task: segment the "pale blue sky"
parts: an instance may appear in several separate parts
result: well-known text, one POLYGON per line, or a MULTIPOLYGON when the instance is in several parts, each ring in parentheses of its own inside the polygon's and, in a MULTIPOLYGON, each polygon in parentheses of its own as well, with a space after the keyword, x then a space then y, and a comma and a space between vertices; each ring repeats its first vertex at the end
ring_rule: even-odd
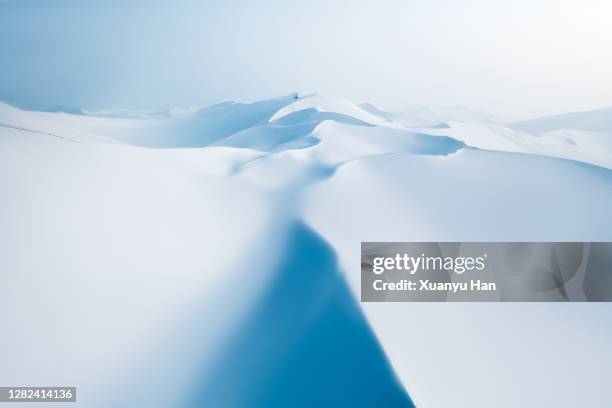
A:
POLYGON ((27 107, 44 109, 58 105, 81 106, 91 109, 112 108, 158 108, 208 104, 226 99, 255 100, 298 91, 322 93, 359 102, 371 101, 391 110, 414 104, 439 105, 464 105, 478 107, 510 119, 612 106, 612 26, 607 19, 612 15, 612 3, 606 0, 544 0, 540 1, 448 0, 420 1, 399 0, 277 1, 156 1, 0 0, 0 99, 27 107))

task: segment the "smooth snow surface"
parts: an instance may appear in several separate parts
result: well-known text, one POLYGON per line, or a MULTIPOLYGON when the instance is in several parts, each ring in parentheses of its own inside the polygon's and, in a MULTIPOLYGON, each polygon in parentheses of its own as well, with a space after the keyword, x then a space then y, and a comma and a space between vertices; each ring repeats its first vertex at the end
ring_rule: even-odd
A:
POLYGON ((481 111, 458 106, 452 107, 437 107, 435 108, 423 106, 413 106, 408 109, 398 112, 391 112, 383 110, 370 103, 365 103, 358 105, 363 109, 375 115, 398 122, 407 127, 416 127, 423 126, 434 127, 448 121, 473 122, 493 123, 497 123, 501 121, 492 115, 481 111))
POLYGON ((612 131, 604 118, 552 126, 508 126, 467 110, 392 113, 318 95, 293 95, 252 103, 225 102, 205 108, 151 113, 114 111, 93 113, 31 112, 0 103, 0 333, 0 384, 77 385, 79 407, 286 407, 290 406, 413 407, 471 407, 612 406, 606 382, 612 375, 610 307, 604 304, 565 305, 359 303, 360 241, 612 241, 612 131))
POLYGON ((612 133, 612 107, 597 110, 582 112, 577 112, 562 114, 541 118, 513 123, 509 126, 518 129, 533 132, 542 132, 571 129, 576 130, 583 130, 597 132, 612 133))

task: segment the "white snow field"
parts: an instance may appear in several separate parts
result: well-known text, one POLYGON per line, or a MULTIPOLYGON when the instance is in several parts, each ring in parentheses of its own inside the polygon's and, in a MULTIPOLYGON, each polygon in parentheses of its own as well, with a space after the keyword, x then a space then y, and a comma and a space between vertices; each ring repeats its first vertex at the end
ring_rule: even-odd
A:
POLYGON ((472 304, 360 303, 360 241, 612 241, 612 149, 612 112, 581 115, 585 120, 552 118, 506 126, 482 114, 465 110, 392 113, 318 95, 291 95, 249 104, 226 102, 201 109, 153 113, 124 112, 76 114, 26 111, 0 103, 0 385, 77 385, 77 407, 474 407, 612 407, 608 383, 612 375, 612 306, 605 304, 472 304))

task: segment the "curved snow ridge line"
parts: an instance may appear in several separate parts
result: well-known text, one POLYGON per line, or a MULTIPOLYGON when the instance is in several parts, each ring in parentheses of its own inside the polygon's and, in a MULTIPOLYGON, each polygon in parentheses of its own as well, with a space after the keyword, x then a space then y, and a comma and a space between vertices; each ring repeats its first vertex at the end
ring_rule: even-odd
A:
MULTIPOLYGON (((282 153, 299 150, 303 151, 316 148, 323 141, 315 134, 318 130, 324 127, 326 122, 335 123, 333 120, 324 120, 314 124, 296 125, 286 126, 289 128, 293 128, 297 126, 304 126, 313 125, 309 132, 299 136, 300 139, 311 139, 312 143, 302 146, 291 146, 291 144, 297 140, 292 139, 279 144, 275 149, 264 151, 265 153, 250 159, 238 165, 231 174, 239 173, 247 167, 260 160, 263 160, 282 153)), ((235 148, 262 151, 249 147, 245 147, 229 146, 235 148)), ((261 128, 269 129, 269 127, 264 124, 261 128)), ((222 146, 228 146, 223 144, 219 144, 222 146)))
MULTIPOLYGON (((244 162, 241 166, 247 166, 256 161, 274 157, 283 154, 300 154, 306 160, 301 160, 306 168, 310 165, 319 165, 323 156, 330 156, 327 160, 326 167, 331 168, 348 161, 365 157, 390 154, 402 154, 436 156, 444 156, 455 153, 462 148, 470 147, 463 142, 452 137, 432 135, 404 130, 385 130, 379 127, 368 125, 359 125, 338 122, 329 118, 316 124, 310 132, 305 132, 294 139, 288 140, 275 146, 264 154, 244 162), (334 159, 334 152, 337 148, 336 144, 344 142, 343 138, 352 141, 354 145, 361 145, 361 151, 370 149, 371 153, 364 153, 339 152, 340 156, 354 156, 347 159, 334 159), (301 140, 311 140, 309 144, 299 145, 294 142, 301 140), (388 135, 389 131, 396 132, 388 135), (386 133, 377 134, 382 131, 386 133)), ((242 148, 254 150, 248 146, 242 148)))
POLYGON ((413 157, 421 157, 426 156, 434 158, 438 156, 441 158, 455 156, 464 152, 481 152, 487 154, 496 154, 509 157, 528 157, 544 161, 548 161, 552 163, 564 163, 584 169, 612 183, 612 169, 578 160, 554 156, 544 155, 527 152, 514 152, 489 149, 484 149, 472 146, 466 145, 462 148, 458 149, 454 152, 442 155, 430 155, 422 154, 395 152, 384 154, 374 154, 355 158, 344 162, 337 166, 337 168, 357 162, 372 159, 374 160, 381 156, 398 157, 412 156, 413 157))
POLYGON ((298 99, 294 102, 278 110, 269 120, 269 122, 274 122, 290 114, 302 111, 308 109, 313 109, 323 113, 337 113, 352 117, 370 124, 388 127, 404 129, 404 127, 400 124, 383 117, 377 116, 350 102, 345 100, 337 99, 332 100, 324 97, 318 94, 313 94, 298 99))
POLYGON ((438 156, 443 158, 449 156, 453 155, 457 153, 463 149, 468 149, 481 150, 467 146, 456 151, 444 154, 425 154, 417 153, 399 152, 395 152, 379 153, 361 156, 346 160, 335 165, 334 172, 342 167, 350 164, 355 162, 362 161, 370 159, 374 159, 386 156, 391 157, 406 157, 425 156, 434 157, 438 156))
POLYGON ((505 150, 489 149, 466 145, 467 149, 475 150, 484 152, 497 153, 509 155, 528 156, 541 158, 547 160, 551 160, 572 163, 581 167, 598 171, 599 170, 608 173, 612 176, 612 168, 579 159, 531 151, 511 151, 505 150))
POLYGON ((419 131, 430 135, 442 136, 449 136, 462 141, 471 146, 486 150, 529 153, 543 156, 563 158, 592 164, 612 169, 612 138, 612 134, 576 130, 558 131, 546 133, 532 134, 495 124, 449 122, 450 126, 445 129, 420 128, 419 131))
POLYGON ((298 195, 319 183, 332 179, 340 168, 351 163, 367 159, 373 159, 386 156, 391 157, 427 157, 444 159, 467 147, 458 141, 455 148, 444 151, 433 152, 415 151, 401 151, 397 152, 387 151, 364 154, 334 161, 329 160, 317 154, 317 150, 326 142, 321 140, 321 144, 312 146, 306 149, 284 150, 279 152, 267 154, 254 158, 234 167, 230 175, 235 176, 242 175, 253 180, 257 184, 270 186, 274 189, 289 192, 293 195, 298 195))
MULTIPOLYGON (((304 152, 310 150, 314 150, 321 145, 323 141, 317 134, 318 131, 324 130, 328 127, 333 126, 339 123, 331 119, 325 119, 321 121, 303 125, 290 125, 285 128, 292 128, 312 125, 310 131, 299 136, 299 139, 305 140, 310 139, 311 143, 300 146, 295 144, 296 138, 278 144, 274 149, 264 150, 265 153, 250 159, 240 164, 234 169, 233 174, 239 173, 260 160, 264 160, 280 154, 289 153, 293 151, 300 151, 304 152)), ((235 146, 230 146, 235 148, 262 151, 251 147, 243 146, 239 147, 235 146)), ((311 160, 304 166, 309 167, 319 164, 311 160)), ((262 125, 261 128, 270 129, 268 125, 262 125)), ((221 146, 229 146, 226 144, 220 143, 221 146)), ((343 125, 351 126, 352 125, 343 123, 343 125)), ((366 124, 368 127, 373 125, 366 124)), ((233 137, 233 134, 227 138, 233 137)), ((353 125, 356 126, 364 126, 362 125, 353 125)))
POLYGON ((597 132, 608 133, 612 132, 612 106, 595 110, 579 112, 573 112, 522 121, 507 123, 508 127, 529 132, 538 132, 560 130, 585 130, 597 132))
POLYGON ((32 129, 30 129, 14 125, 3 123, 0 122, 0 126, 21 131, 32 133, 45 135, 55 137, 64 140, 76 143, 85 144, 89 144, 82 141, 63 136, 56 134, 48 132, 32 129))
POLYGON ((318 142, 309 138, 317 127, 319 123, 305 123, 307 124, 285 125, 256 125, 237 132, 212 143, 207 146, 223 146, 255 150, 265 152, 274 152, 284 148, 286 149, 307 147, 318 142))
POLYGON ((274 121, 268 123, 276 125, 289 126, 287 125, 310 124, 319 123, 325 120, 331 120, 336 122, 369 127, 378 126, 373 124, 343 113, 333 112, 323 112, 313 108, 307 108, 302 110, 290 113, 274 121))
POLYGON ((355 157, 338 163, 332 166, 325 167, 329 176, 321 178, 318 182, 323 180, 333 178, 337 171, 343 167, 360 161, 364 161, 372 159, 376 159, 387 156, 390 157, 416 157, 423 156, 432 157, 432 158, 437 156, 441 158, 454 155, 464 149, 481 150, 468 146, 460 148, 455 151, 444 154, 427 154, 421 153, 399 152, 394 152, 376 153, 355 157))

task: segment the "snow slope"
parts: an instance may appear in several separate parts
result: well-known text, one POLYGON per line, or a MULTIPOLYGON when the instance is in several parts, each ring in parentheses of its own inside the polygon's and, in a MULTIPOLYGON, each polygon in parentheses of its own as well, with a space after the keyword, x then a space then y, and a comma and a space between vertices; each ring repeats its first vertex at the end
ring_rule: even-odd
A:
POLYGON ((591 111, 569 113, 512 123, 509 125, 513 128, 530 132, 546 132, 558 130, 582 130, 594 132, 608 133, 612 133, 612 107, 591 111))
POLYGON ((585 130, 561 130, 538 133, 529 133, 496 124, 472 122, 447 122, 445 127, 412 129, 426 134, 448 136, 462 141, 468 145, 482 149, 511 152, 524 153, 562 158, 591 164, 612 169, 612 133, 598 133, 585 130))
POLYGON ((0 356, 6 369, 0 369, 0 384, 73 384, 79 387, 78 407, 172 407, 400 406, 540 407, 607 406, 612 402, 604 383, 612 374, 608 305, 588 304, 568 310, 556 304, 528 305, 360 304, 359 299, 359 242, 420 240, 589 241, 612 240, 612 145, 607 134, 580 129, 533 134, 484 121, 454 122, 445 117, 446 126, 412 128, 394 117, 319 95, 289 96, 247 104, 227 102, 192 111, 157 113, 70 114, 55 112, 29 112, 0 104, 0 327, 0 356))
POLYGON ((416 105, 399 112, 391 112, 383 110, 371 103, 365 103, 358 105, 363 109, 373 114, 399 123, 407 127, 434 127, 447 121, 466 122, 497 123, 501 121, 492 115, 484 112, 459 106, 451 107, 438 107, 434 108, 430 107, 416 105))
POLYGON ((296 100, 282 108, 271 117, 269 121, 276 121, 292 113, 298 112, 309 109, 313 109, 319 112, 331 112, 348 116, 362 121, 366 123, 377 125, 382 125, 386 124, 392 126, 396 126, 384 118, 370 113, 358 106, 344 100, 336 100, 330 99, 318 94, 314 94, 303 97, 296 96, 296 100))

